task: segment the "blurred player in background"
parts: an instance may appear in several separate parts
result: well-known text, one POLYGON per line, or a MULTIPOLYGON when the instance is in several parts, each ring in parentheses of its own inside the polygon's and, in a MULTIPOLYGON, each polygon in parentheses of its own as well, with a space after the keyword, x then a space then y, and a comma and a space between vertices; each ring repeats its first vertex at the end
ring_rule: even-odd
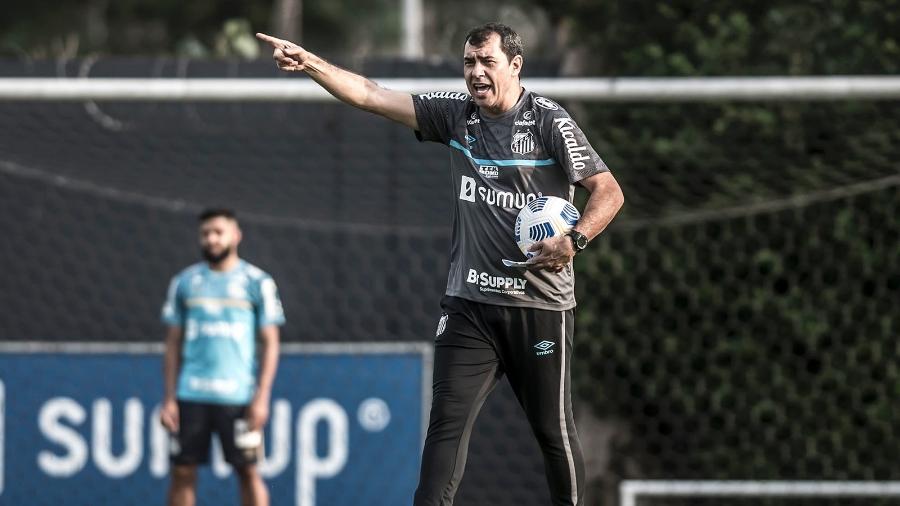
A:
POLYGON ((170 454, 172 466, 168 505, 195 505, 197 466, 209 463, 211 435, 217 433, 227 462, 233 466, 239 479, 241 503, 245 505, 269 505, 268 491, 258 472, 256 464, 262 449, 262 429, 269 416, 270 395, 279 356, 279 327, 285 321, 275 282, 267 273, 239 258, 237 249, 241 239, 241 231, 233 211, 225 209, 209 209, 200 214, 199 239, 204 261, 188 267, 172 279, 162 313, 162 319, 168 326, 165 344, 164 367, 165 395, 160 415, 161 422, 172 435, 170 454))
POLYGON ((469 93, 436 92, 413 95, 384 89, 368 79, 335 66, 292 42, 258 33, 259 38, 274 47, 274 58, 280 70, 305 72, 339 100, 411 127, 420 141, 435 141, 450 146, 454 204, 450 272, 435 344, 432 410, 414 505, 451 505, 463 474, 472 427, 481 406, 502 375, 506 374, 542 449, 553 505, 583 505, 584 463, 572 413, 570 389, 574 296, 573 256, 608 225, 623 204, 621 189, 573 119, 556 102, 523 89, 518 78, 524 62, 521 38, 508 26, 492 23, 473 29, 466 37, 463 58, 464 77, 469 93), (523 205, 543 194, 572 200, 576 183, 591 193, 581 218, 569 235, 549 238, 534 245, 528 271, 504 266, 500 260, 522 257, 513 237, 514 220, 523 205))

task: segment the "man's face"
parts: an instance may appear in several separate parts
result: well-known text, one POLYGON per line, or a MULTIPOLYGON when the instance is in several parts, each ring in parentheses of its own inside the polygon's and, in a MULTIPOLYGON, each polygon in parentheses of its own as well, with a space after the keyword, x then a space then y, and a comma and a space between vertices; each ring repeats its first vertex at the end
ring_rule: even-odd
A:
POLYGON ((213 217, 201 223, 199 233, 200 244, 203 257, 209 262, 215 264, 220 262, 226 258, 236 249, 241 237, 240 231, 235 221, 225 217, 213 217))
POLYGON ((522 63, 522 58, 519 54, 510 61, 501 48, 501 40, 499 34, 494 33, 480 46, 474 46, 467 42, 464 49, 464 75, 468 90, 477 105, 494 114, 500 114, 515 105, 519 95, 519 73, 522 63))

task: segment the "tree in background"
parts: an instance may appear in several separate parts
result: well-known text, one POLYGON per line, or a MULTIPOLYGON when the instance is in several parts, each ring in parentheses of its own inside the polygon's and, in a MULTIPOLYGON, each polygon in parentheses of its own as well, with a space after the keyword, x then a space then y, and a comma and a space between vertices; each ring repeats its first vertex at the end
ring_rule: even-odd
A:
POLYGON ((14 57, 39 58, 70 58, 91 54, 108 55, 213 57, 255 57, 242 40, 256 31, 273 29, 279 33, 288 29, 303 35, 304 42, 313 47, 321 47, 329 54, 354 54, 360 56, 396 52, 400 24, 398 2, 391 0, 357 0, 341 2, 285 0, 202 0, 187 2, 176 0, 35 0, 4 5, 4 15, 0 20, 0 53, 14 57))
MULTIPOLYGON (((819 0, 814 2, 770 0, 748 4, 723 2, 595 1, 510 0, 496 3, 470 0, 449 3, 425 0, 426 26, 426 54, 456 59, 465 31, 487 20, 500 20, 517 28, 527 41, 530 57, 561 59, 565 74, 618 75, 622 76, 889 73, 900 72, 900 1, 819 0)), ((35 0, 5 5, 0 24, 0 49, 7 54, 34 57, 70 57, 92 53, 119 55, 175 55, 188 39, 210 50, 217 37, 235 30, 224 26, 228 20, 244 20, 252 31, 265 28, 279 34, 294 35, 312 48, 336 54, 396 54, 399 50, 401 0, 352 0, 339 2, 290 0, 200 0, 189 2, 174 0, 35 0)))

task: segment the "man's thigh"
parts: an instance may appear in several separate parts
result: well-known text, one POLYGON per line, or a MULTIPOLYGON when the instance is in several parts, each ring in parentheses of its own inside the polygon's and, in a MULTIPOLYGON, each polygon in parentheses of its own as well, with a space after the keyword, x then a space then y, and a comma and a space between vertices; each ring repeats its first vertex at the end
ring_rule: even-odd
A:
POLYGON ((176 465, 201 465, 209 462, 210 444, 213 429, 211 424, 209 404, 178 400, 179 412, 179 430, 171 435, 170 446, 170 461, 176 465))
MULTIPOLYGON (((488 377, 499 375, 499 359, 491 337, 486 332, 477 309, 464 300, 453 297, 445 297, 441 304, 443 312, 435 339, 433 382, 435 396, 448 395, 455 400, 458 396, 469 397, 481 389, 488 377)), ((458 400, 470 402, 470 398, 458 400)))

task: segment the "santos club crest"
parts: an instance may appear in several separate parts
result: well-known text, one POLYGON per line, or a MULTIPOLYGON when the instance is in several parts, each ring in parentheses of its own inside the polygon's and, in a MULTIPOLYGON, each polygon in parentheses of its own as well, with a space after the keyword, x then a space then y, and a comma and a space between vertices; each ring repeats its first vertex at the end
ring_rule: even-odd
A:
POLYGON ((511 150, 516 153, 521 154, 529 153, 535 149, 535 141, 533 133, 529 130, 527 131, 520 131, 515 133, 511 145, 511 150))

